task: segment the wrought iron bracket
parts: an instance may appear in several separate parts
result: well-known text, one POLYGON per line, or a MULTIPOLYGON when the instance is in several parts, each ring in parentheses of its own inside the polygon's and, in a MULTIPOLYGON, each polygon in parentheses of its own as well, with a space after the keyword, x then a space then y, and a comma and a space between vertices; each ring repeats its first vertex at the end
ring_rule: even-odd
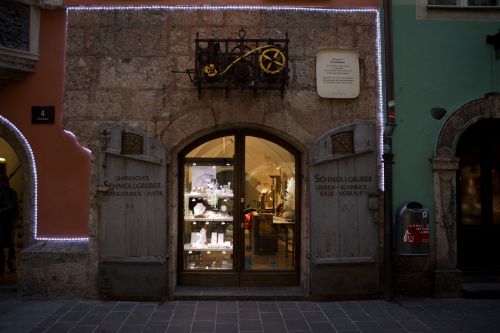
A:
POLYGON ((248 90, 253 92, 256 97, 259 90, 279 90, 283 99, 285 88, 289 81, 288 56, 288 33, 284 39, 248 39, 242 26, 238 34, 238 38, 232 39, 200 38, 199 33, 196 34, 195 45, 195 68, 182 71, 172 71, 176 73, 187 73, 190 79, 198 87, 198 95, 200 99, 203 90, 224 90, 227 98, 231 90, 248 90))

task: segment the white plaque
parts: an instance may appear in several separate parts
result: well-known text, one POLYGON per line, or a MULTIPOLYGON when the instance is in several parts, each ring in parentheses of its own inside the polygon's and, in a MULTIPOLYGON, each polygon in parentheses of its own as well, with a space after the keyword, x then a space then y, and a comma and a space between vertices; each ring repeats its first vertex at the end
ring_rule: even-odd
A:
POLYGON ((354 50, 336 49, 322 49, 317 52, 316 67, 316 71, 317 91, 320 97, 327 98, 356 98, 359 94, 360 86, 359 63, 359 57, 358 52, 354 50))

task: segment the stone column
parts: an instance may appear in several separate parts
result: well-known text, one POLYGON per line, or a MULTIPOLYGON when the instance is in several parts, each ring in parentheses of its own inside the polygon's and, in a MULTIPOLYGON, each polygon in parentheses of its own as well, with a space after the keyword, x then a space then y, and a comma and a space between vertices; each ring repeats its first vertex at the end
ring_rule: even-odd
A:
POLYGON ((436 264, 434 278, 434 296, 445 297, 460 296, 462 285, 462 272, 457 269, 457 213, 456 190, 456 173, 459 167, 459 158, 447 157, 445 158, 434 158, 432 162, 433 170, 435 198, 435 260, 436 264))

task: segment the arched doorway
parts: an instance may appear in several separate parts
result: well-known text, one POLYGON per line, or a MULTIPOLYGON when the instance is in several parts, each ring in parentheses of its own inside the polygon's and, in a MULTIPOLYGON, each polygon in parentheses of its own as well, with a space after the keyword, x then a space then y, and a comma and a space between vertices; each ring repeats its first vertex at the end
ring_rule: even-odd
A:
POLYGON ((457 195, 458 211, 457 232, 458 268, 468 273, 485 273, 500 272, 500 218, 500 119, 483 119, 469 127, 460 138, 457 148, 457 156, 459 160, 459 168, 457 176, 457 195))
POLYGON ((460 296, 462 292, 463 273, 461 263, 458 262, 458 252, 462 250, 457 233, 461 232, 459 226, 459 214, 462 214, 458 201, 459 179, 457 179, 460 170, 459 143, 468 130, 483 120, 490 121, 500 118, 500 94, 490 94, 483 98, 472 101, 464 105, 449 117, 443 125, 438 137, 435 155, 432 162, 434 182, 435 238, 435 274, 434 279, 435 295, 445 297, 460 296))
POLYGON ((300 152, 283 140, 260 132, 237 130, 223 132, 201 138, 184 149, 179 155, 180 176, 179 195, 178 281, 180 285, 282 286, 299 284, 300 232, 300 152))

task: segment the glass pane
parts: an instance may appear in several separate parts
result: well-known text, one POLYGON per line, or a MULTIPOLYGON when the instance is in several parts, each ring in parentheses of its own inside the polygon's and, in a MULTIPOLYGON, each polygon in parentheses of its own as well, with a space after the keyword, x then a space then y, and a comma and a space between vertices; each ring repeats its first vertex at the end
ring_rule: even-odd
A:
POLYGON ((498 6, 499 4, 500 3, 496 0, 468 0, 468 6, 498 6))
POLYGON ((222 158, 234 154, 234 141, 231 136, 210 141, 192 150, 190 154, 191 158, 186 158, 184 184, 184 223, 183 227, 184 261, 184 270, 233 270, 233 218, 234 212, 233 208, 234 160, 230 158, 222 158))
POLYGON ((437 5, 456 6, 457 4, 457 0, 429 0, 428 3, 430 5, 437 5))
MULTIPOLYGON (((497 127, 493 127, 492 134, 490 153, 492 164, 492 210, 493 208, 492 217, 492 224, 500 224, 500 155, 498 152, 500 145, 500 133, 497 129, 497 127)), ((500 122, 500 121, 497 121, 497 126, 500 122)))
POLYGON ((252 137, 246 137, 245 144, 245 221, 244 225, 245 233, 245 270, 292 270, 294 265, 295 253, 294 233, 295 227, 295 158, 287 150, 276 144, 260 138, 252 137))
POLYGON ((186 157, 191 158, 197 157, 201 158, 218 157, 233 158, 235 153, 235 141, 233 136, 228 136, 211 140, 195 148, 186 155, 186 157))

